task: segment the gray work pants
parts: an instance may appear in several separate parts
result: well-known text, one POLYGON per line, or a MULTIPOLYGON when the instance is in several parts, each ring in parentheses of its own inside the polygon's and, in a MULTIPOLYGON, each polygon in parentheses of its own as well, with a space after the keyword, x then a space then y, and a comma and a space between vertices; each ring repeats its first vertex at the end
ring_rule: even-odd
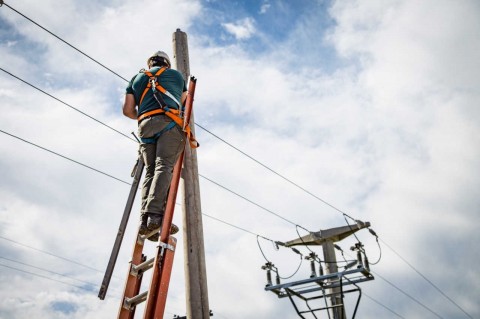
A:
MULTIPOLYGON (((145 214, 163 214, 173 173, 174 166, 183 150, 185 145, 185 134, 177 124, 173 128, 163 133, 157 140, 155 144, 140 144, 140 150, 145 166, 146 172, 143 184, 142 193, 141 217, 145 214)), ((170 124, 171 119, 164 115, 158 115, 150 118, 147 118, 140 122, 138 133, 141 138, 150 138, 170 124)))

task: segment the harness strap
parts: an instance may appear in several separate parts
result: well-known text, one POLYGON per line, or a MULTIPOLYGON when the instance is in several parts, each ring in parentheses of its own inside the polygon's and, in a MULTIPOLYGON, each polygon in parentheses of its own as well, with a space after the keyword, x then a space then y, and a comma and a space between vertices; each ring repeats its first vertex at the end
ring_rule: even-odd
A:
MULTIPOLYGON (((147 71, 142 72, 150 78, 150 79, 155 78, 156 78, 162 74, 166 69, 166 67, 162 67, 154 74, 156 75, 152 75, 152 73, 148 71, 147 71)), ((138 105, 140 106, 146 94, 151 87, 152 89, 152 85, 150 81, 148 81, 148 83, 140 99, 140 101, 138 105)), ((164 88, 163 90, 165 90, 164 88)))
POLYGON ((172 122, 167 125, 164 129, 157 133, 152 137, 148 138, 140 138, 142 143, 147 144, 155 144, 158 138, 164 133, 175 127, 176 123, 172 121, 172 122))
MULTIPOLYGON (((177 115, 179 112, 178 110, 166 108, 167 109, 157 109, 143 114, 137 119, 140 121, 149 116, 160 114, 164 114, 172 120, 171 124, 167 125, 164 129, 150 138, 141 138, 142 143, 150 144, 154 144, 159 137, 165 132, 173 128, 176 124, 183 128, 183 118, 181 118, 177 115)), ((186 134, 189 141, 190 147, 193 149, 199 147, 199 143, 196 140, 192 132, 189 124, 187 124, 183 130, 186 134)))
POLYGON ((148 117, 159 114, 165 113, 165 110, 163 109, 157 109, 144 113, 137 118, 138 123, 139 122, 145 118, 148 117))
MULTIPOLYGON (((199 143, 196 140, 191 130, 189 123, 188 122, 184 129, 183 126, 184 123, 183 118, 181 118, 169 110, 165 112, 165 116, 166 115, 172 119, 175 123, 181 127, 186 134, 187 137, 189 141, 190 146, 192 149, 197 148, 199 147, 199 143)), ((177 110, 173 110, 177 112, 179 111, 177 110)))
POLYGON ((137 118, 138 122, 139 122, 147 117, 159 114, 164 114, 170 118, 173 122, 160 132, 156 134, 150 138, 141 138, 142 143, 150 144, 154 144, 158 138, 165 132, 169 130, 175 126, 175 124, 180 126, 186 134, 191 148, 198 148, 199 144, 196 140, 188 123, 183 129, 184 120, 179 115, 179 110, 167 108, 166 106, 164 109, 157 109, 144 113, 137 118))

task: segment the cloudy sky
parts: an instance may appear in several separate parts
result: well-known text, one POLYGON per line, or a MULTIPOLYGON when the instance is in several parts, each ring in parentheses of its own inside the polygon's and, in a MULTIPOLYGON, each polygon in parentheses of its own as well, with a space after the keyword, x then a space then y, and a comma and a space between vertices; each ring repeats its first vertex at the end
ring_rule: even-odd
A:
MULTIPOLYGON (((360 285, 364 294, 356 318, 480 318, 479 232, 480 184, 480 3, 474 0, 371 0, 367 1, 287 0, 202 1, 196 0, 11 1, 0 8, 0 318, 114 318, 118 310, 140 207, 136 201, 106 301, 96 298, 130 188, 130 173, 137 156, 137 145, 130 137, 137 124, 120 113, 126 81, 144 66, 148 55, 160 49, 172 54, 172 34, 178 27, 188 34, 191 71, 198 79, 195 104, 196 132, 201 145, 198 154, 210 306, 215 317, 232 319, 255 318, 298 318, 290 302, 265 291, 264 257, 275 264, 284 278, 295 273, 301 258, 287 248, 276 249, 269 240, 259 239, 260 252, 256 235, 284 242, 313 231, 346 225, 344 214, 370 223, 380 239, 381 261, 371 267, 376 279, 360 285), (17 10, 118 74, 113 74, 12 10, 17 10), (242 154, 209 132, 241 150, 242 154)), ((185 303, 182 235, 180 231, 165 318, 185 314, 185 303)), ((380 251, 373 236, 366 230, 357 233, 372 263, 379 259, 380 251)), ((309 263, 304 260, 295 276, 282 282, 309 278, 309 263)), ((355 237, 338 243, 350 260, 355 237)), ((353 313, 354 294, 347 299, 347 313, 353 313)), ((181 226, 181 208, 177 206, 174 222, 181 226)), ((310 247, 320 255, 320 247, 310 247)), ((298 248, 306 256, 307 248, 298 248)))

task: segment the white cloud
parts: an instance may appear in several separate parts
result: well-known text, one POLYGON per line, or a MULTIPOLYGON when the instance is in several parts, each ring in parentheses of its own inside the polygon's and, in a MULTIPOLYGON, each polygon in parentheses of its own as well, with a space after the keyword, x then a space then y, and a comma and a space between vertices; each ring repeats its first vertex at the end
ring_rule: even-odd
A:
POLYGON ((253 18, 248 17, 243 19, 239 20, 234 23, 222 23, 222 25, 227 32, 235 36, 236 39, 241 40, 249 39, 254 34, 256 30, 255 26, 255 22, 253 18))
POLYGON ((261 6, 260 10, 260 14, 263 14, 267 13, 271 6, 272 5, 268 2, 264 2, 261 6))

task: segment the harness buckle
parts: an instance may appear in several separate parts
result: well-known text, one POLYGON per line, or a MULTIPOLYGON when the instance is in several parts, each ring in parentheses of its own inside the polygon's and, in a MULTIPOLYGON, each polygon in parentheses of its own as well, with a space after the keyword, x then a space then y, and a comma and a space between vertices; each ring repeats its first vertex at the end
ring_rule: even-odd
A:
POLYGON ((155 92, 156 90, 156 82, 157 78, 155 77, 150 77, 149 81, 151 85, 153 91, 155 92))

